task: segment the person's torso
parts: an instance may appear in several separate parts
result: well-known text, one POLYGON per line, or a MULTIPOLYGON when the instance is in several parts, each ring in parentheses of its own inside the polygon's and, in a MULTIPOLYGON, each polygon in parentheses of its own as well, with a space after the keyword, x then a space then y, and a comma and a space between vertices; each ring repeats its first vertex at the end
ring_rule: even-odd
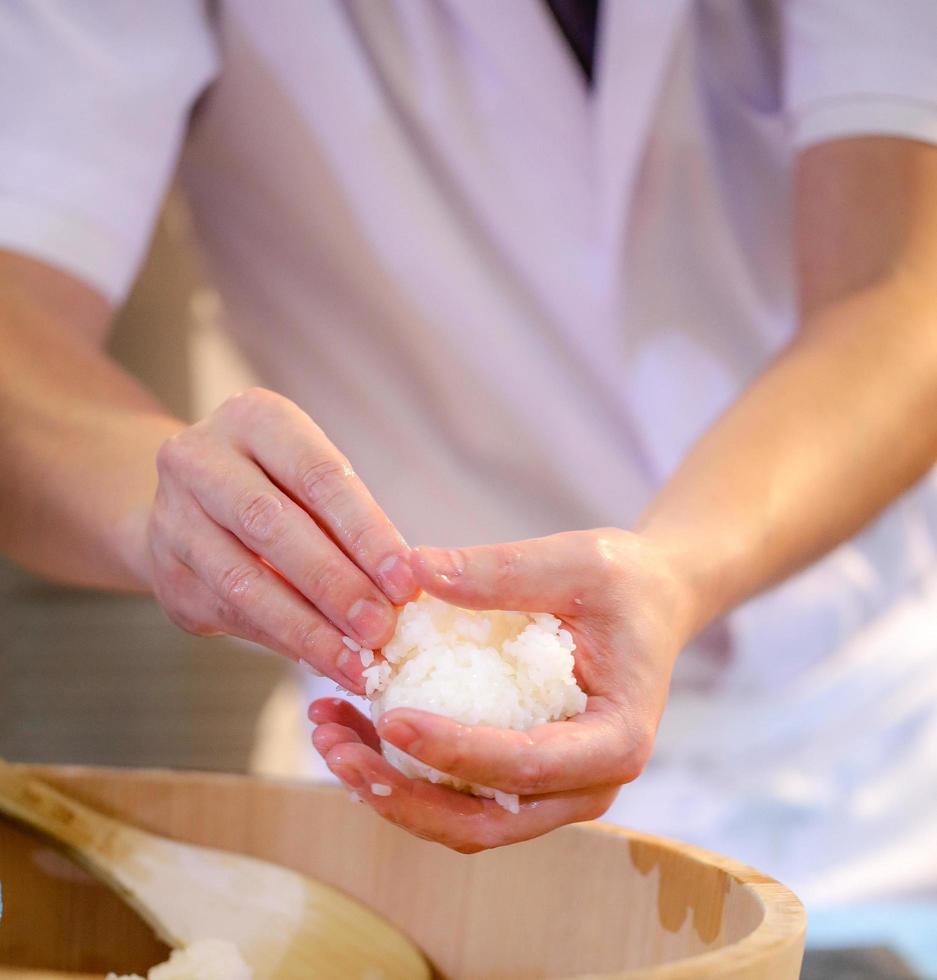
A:
POLYGON ((543 0, 496 6, 471 0, 409 0, 399 3, 280 3, 275 17, 257 4, 235 1, 219 5, 223 70, 193 129, 184 169, 199 225, 228 304, 232 329, 266 379, 308 409, 352 458, 406 534, 421 540, 466 542, 631 520, 692 441, 791 328, 784 144, 772 51, 771 18, 725 16, 671 1, 643 20, 628 3, 607 5, 591 92, 543 0), (414 501, 412 480, 427 480, 431 504, 414 501), (738 46, 747 53, 730 65, 725 57, 738 46))

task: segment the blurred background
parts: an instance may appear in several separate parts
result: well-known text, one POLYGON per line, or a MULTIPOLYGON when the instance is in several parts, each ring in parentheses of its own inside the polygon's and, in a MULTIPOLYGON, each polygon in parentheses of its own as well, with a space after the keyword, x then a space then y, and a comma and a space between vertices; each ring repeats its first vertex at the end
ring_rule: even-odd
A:
MULTIPOLYGON (((150 766, 235 771, 276 770, 278 752, 271 753, 262 734, 290 713, 276 713, 277 702, 300 697, 292 665, 247 643, 224 638, 200 639, 175 628, 151 598, 113 595, 59 587, 29 576, 0 557, 0 755, 12 760, 85 764, 150 766)), ((144 271, 117 322, 110 344, 115 357, 157 394, 175 415, 192 421, 203 416, 230 394, 251 384, 250 371, 217 326, 217 298, 203 282, 184 204, 176 193, 168 196, 144 271)))

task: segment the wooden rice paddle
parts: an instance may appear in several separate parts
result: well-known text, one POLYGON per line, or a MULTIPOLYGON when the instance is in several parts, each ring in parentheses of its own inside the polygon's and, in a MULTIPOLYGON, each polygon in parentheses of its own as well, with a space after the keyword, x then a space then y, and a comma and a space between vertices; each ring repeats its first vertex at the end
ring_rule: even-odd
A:
POLYGON ((81 864, 116 890, 170 946, 178 948, 204 938, 231 940, 254 971, 255 980, 308 980, 312 977, 341 979, 378 977, 417 980, 431 976, 426 960, 408 939, 384 919, 341 892, 291 870, 242 855, 173 841, 135 828, 94 811, 0 760, 0 811, 58 842, 81 864))

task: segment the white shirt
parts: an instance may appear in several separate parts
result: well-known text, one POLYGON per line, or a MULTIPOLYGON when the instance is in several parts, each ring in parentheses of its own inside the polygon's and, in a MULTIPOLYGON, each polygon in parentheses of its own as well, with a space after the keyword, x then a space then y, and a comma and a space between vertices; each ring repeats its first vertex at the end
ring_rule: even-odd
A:
MULTIPOLYGON (((790 164, 798 148, 831 138, 882 133, 937 142, 937 5, 930 0, 695 0, 605 0, 593 93, 540 0, 222 1, 213 20, 195 0, 129 4, 124 0, 8 0, 0 9, 0 243, 60 265, 119 301, 132 281, 177 156, 203 244, 226 305, 231 332, 264 381, 304 406, 348 455, 402 532, 414 543, 473 543, 631 521, 701 433, 795 330, 789 219, 790 164)), ((775 874, 813 901, 841 901, 937 887, 937 482, 932 476, 865 532, 783 586, 745 606, 683 658, 652 765, 615 805, 612 818, 725 851, 775 874)))

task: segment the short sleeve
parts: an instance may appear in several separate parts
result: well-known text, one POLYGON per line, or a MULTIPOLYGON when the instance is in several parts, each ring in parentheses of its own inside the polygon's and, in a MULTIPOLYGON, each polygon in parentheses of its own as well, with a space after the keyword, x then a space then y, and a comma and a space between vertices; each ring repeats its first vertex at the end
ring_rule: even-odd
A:
POLYGON ((784 21, 785 106, 791 125, 794 144, 800 148, 829 139, 860 135, 898 136, 937 143, 937 0, 788 0, 782 5, 784 21))
POLYGON ((0 248, 22 252, 56 265, 94 286, 117 304, 124 298, 141 263, 182 142, 191 105, 212 79, 217 66, 213 35, 200 0, 161 0, 138 3, 120 0, 4 0, 0 5, 0 248))

